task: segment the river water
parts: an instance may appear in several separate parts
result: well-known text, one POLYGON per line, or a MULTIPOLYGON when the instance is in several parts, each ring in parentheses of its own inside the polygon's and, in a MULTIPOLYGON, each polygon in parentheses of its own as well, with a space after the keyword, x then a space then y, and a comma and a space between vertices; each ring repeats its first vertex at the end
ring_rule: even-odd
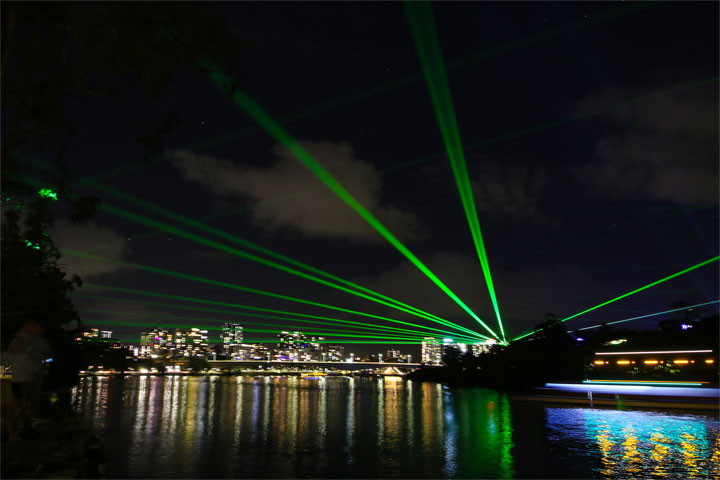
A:
POLYGON ((412 382, 394 376, 379 380, 341 377, 138 377, 119 378, 85 377, 74 391, 74 408, 104 442, 109 456, 109 475, 113 478, 381 478, 706 478, 720 478, 720 420, 717 416, 653 411, 559 407, 511 400, 506 394, 484 388, 449 388, 440 384, 412 382))

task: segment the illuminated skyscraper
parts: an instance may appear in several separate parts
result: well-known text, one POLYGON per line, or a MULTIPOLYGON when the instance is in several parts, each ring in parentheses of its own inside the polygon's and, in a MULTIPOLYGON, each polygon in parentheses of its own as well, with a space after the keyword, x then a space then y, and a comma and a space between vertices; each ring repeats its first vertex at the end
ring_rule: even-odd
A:
POLYGON ((208 331, 206 330, 193 327, 187 336, 187 345, 186 349, 190 352, 190 356, 205 356, 208 350, 208 331))
POLYGON ((493 339, 483 343, 476 343, 471 346, 473 355, 478 356, 485 353, 488 353, 491 347, 497 343, 493 339))
POLYGON ((293 332, 283 331, 277 335, 278 340, 276 358, 278 360, 292 361, 305 360, 304 355, 309 346, 307 335, 297 331, 293 332))
POLYGON ((326 351, 325 358, 326 361, 344 361, 344 347, 339 345, 326 345, 325 347, 326 351))
POLYGON ((442 345, 438 338, 432 337, 425 337, 422 342, 421 347, 421 363, 439 365, 442 360, 442 345))
POLYGON ((237 352, 239 347, 243 342, 243 326, 236 323, 224 323, 222 327, 221 336, 223 355, 232 355, 237 352))
POLYGON ((140 343, 140 356, 151 356, 149 355, 163 356, 166 354, 168 349, 174 349, 173 334, 169 329, 155 327, 157 328, 151 328, 145 331, 141 332, 140 343))

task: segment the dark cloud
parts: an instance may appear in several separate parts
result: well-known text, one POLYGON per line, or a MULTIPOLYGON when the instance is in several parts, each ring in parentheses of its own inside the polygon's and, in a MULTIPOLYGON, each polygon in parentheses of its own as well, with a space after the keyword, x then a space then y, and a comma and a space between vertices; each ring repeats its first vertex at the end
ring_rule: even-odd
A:
POLYGON ((187 259, 192 262, 210 264, 217 264, 226 265, 239 259, 236 255, 226 252, 214 250, 210 250, 192 249, 187 252, 187 259))
MULTIPOLYGON (((382 238, 358 215, 339 199, 284 147, 276 146, 271 150, 274 158, 271 168, 249 168, 229 161, 186 151, 175 151, 171 153, 175 160, 175 164, 183 173, 185 179, 201 184, 220 196, 249 197, 257 202, 253 209, 253 218, 258 225, 269 230, 294 229, 308 236, 344 239, 367 243, 381 242, 382 238)), ((412 213, 404 212, 393 206, 382 204, 382 182, 381 175, 372 164, 356 158, 352 147, 347 142, 319 141, 300 142, 353 196, 396 235, 403 240, 417 240, 423 236, 419 223, 412 213)))
POLYGON ((593 186, 592 192, 599 194, 610 194, 620 197, 630 197, 705 205, 716 204, 718 199, 718 97, 716 84, 709 87, 672 92, 610 88, 584 99, 579 106, 579 113, 587 114, 611 108, 603 117, 603 127, 598 133, 595 143, 595 160, 580 167, 577 171, 583 181, 593 186), (627 103, 631 98, 653 98, 649 100, 627 103))
MULTIPOLYGON (((88 252, 113 260, 119 261, 124 260, 127 244, 126 238, 120 235, 113 229, 92 224, 77 225, 66 221, 59 220, 55 222, 51 234, 54 242, 61 249, 69 249, 88 252)), ((76 274, 85 279, 115 272, 127 268, 110 262, 100 261, 68 255, 64 255, 60 261, 61 266, 68 276, 76 274)))
POLYGON ((490 162, 483 158, 480 158, 482 165, 475 169, 471 183, 478 212, 493 216, 540 220, 538 205, 545 187, 547 175, 545 167, 530 167, 525 165, 505 162, 490 162))

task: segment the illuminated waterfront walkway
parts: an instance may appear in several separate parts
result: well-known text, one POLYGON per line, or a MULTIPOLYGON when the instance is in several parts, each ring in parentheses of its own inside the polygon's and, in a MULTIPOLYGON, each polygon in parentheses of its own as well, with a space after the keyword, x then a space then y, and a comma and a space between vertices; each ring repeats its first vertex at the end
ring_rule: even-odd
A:
POLYGON ((209 360, 210 368, 227 368, 248 366, 249 367, 255 366, 274 367, 284 366, 291 367, 306 367, 335 368, 343 370, 352 370, 373 369, 381 367, 395 367, 399 369, 414 369, 423 366, 419 363, 402 363, 380 362, 358 362, 319 361, 275 361, 253 360, 209 360))

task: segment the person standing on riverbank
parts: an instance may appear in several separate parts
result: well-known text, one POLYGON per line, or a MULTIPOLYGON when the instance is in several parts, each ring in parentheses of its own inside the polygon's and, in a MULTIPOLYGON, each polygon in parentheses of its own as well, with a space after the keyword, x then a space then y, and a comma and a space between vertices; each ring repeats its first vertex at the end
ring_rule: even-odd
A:
POLYGON ((45 328, 36 320, 27 320, 9 346, 8 358, 12 371, 11 387, 13 398, 8 421, 9 441, 19 440, 18 427, 21 424, 24 431, 30 430, 30 422, 37 405, 41 393, 46 364, 52 361, 52 351, 46 338, 42 334, 45 328))

